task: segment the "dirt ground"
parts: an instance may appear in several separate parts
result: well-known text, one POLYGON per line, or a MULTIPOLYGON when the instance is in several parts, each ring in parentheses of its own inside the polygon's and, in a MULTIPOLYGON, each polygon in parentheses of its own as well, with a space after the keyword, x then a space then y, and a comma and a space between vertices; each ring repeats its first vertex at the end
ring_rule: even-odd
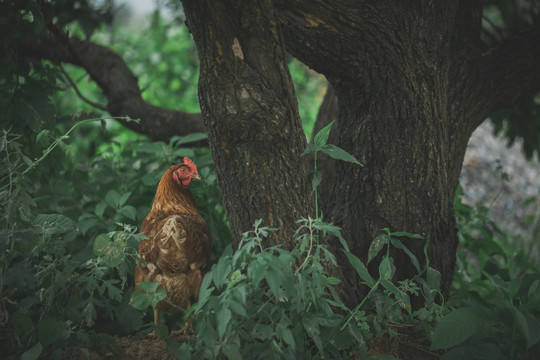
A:
MULTIPOLYGON (((429 343, 424 339, 416 339, 409 334, 409 328, 397 326, 393 329, 394 336, 390 336, 389 333, 384 333, 368 342, 368 356, 390 355, 403 360, 438 360, 442 354, 439 354, 429 351, 429 343)), ((114 350, 102 348, 103 349, 88 349, 91 355, 90 360, 97 360, 122 359, 131 360, 175 360, 174 356, 168 349, 162 339, 156 336, 152 337, 147 336, 141 339, 134 340, 130 337, 122 337, 114 336, 117 346, 114 350)), ((194 339, 196 335, 192 334, 190 335, 176 335, 171 337, 181 343, 187 340, 194 339)), ((356 360, 365 360, 360 357, 359 352, 353 352, 351 359, 356 360)), ((81 360, 87 357, 81 356, 81 360)))

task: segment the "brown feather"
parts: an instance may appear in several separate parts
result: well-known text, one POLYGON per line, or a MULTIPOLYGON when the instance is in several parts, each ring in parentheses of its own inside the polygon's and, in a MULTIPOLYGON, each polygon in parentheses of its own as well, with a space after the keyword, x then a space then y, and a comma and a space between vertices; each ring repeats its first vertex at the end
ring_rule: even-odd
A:
POLYGON ((163 176, 158 186, 154 202, 151 211, 142 223, 141 232, 148 238, 141 241, 139 245, 139 253, 145 262, 138 265, 135 270, 135 285, 145 281, 161 281, 161 286, 167 293, 167 298, 157 304, 157 309, 170 312, 186 309, 197 299, 210 251, 210 238, 208 226, 199 213, 192 194, 188 188, 180 185, 173 179, 173 174, 182 164, 178 164, 169 168, 163 176))

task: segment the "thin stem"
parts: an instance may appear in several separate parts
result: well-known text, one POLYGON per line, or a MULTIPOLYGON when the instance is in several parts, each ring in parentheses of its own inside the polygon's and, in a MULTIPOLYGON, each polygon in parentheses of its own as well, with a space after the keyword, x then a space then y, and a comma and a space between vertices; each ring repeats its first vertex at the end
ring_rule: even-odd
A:
POLYGON ((377 281, 370 290, 367 295, 363 298, 362 302, 358 305, 356 307, 343 325, 340 329, 340 331, 343 331, 348 324, 360 309, 371 294, 373 292, 377 289, 379 284, 379 280, 377 280, 377 281))
MULTIPOLYGON (((75 124, 63 135, 57 138, 47 149, 42 156, 30 165, 27 169, 22 172, 23 175, 29 172, 33 168, 46 158, 59 144, 61 142, 69 137, 68 135, 76 128, 80 125, 89 122, 102 120, 104 118, 100 117, 101 118, 95 118, 83 120, 75 124)), ((118 119, 125 119, 125 117, 111 117, 118 119)))
MULTIPOLYGON (((315 208, 316 214, 315 218, 317 219, 319 218, 318 207, 318 191, 316 187, 314 190, 315 204, 315 208)), ((315 151, 314 154, 314 174, 316 174, 317 170, 317 151, 315 151)))

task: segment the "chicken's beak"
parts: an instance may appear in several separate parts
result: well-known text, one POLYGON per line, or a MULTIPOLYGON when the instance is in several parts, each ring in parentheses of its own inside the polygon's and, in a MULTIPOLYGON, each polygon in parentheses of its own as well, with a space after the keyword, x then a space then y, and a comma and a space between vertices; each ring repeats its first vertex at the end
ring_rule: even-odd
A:
POLYGON ((201 177, 198 173, 197 171, 195 174, 194 172, 191 176, 192 180, 193 179, 201 180, 201 177))

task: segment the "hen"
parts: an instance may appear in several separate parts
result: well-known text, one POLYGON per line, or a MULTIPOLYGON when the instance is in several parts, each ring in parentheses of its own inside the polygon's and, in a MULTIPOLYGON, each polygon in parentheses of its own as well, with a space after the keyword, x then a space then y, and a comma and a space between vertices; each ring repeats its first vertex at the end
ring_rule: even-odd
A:
POLYGON ((141 232, 148 238, 141 241, 139 245, 139 251, 144 261, 135 268, 135 282, 137 286, 144 281, 161 282, 160 286, 167 291, 167 297, 158 303, 154 311, 154 323, 158 324, 159 311, 174 312, 183 309, 188 309, 193 302, 197 301, 206 263, 210 253, 210 239, 209 230, 196 205, 192 194, 188 187, 192 179, 200 179, 197 169, 193 161, 186 157, 182 163, 170 167, 162 177, 159 183, 151 210, 141 225, 141 232))

